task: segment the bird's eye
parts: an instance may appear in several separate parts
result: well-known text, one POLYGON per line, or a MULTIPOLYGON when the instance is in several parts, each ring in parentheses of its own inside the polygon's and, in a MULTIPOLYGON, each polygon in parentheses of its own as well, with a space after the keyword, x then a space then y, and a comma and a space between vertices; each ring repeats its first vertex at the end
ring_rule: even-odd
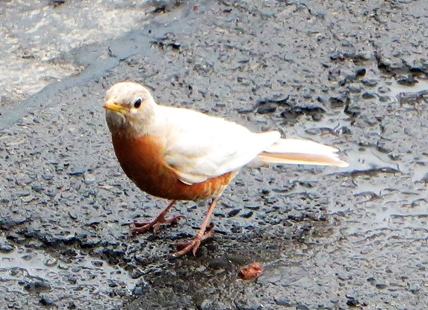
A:
POLYGON ((137 98, 134 102, 134 108, 138 109, 141 105, 142 101, 142 100, 141 98, 137 98))

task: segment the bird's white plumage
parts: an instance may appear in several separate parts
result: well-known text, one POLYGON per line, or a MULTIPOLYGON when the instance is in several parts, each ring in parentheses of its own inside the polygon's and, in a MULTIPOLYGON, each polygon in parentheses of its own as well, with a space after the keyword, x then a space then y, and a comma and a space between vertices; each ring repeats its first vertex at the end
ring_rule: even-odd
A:
POLYGON ((265 148, 265 152, 272 153, 282 153, 286 152, 289 153, 312 154, 315 152, 318 154, 323 154, 328 155, 334 153, 338 151, 336 148, 324 145, 310 140, 306 140, 289 138, 287 139, 281 139, 277 141, 266 149, 265 148))
POLYGON ((345 167, 347 163, 338 159, 337 149, 308 140, 292 139, 280 139, 280 132, 274 131, 259 133, 254 133, 239 124, 191 110, 157 105, 148 90, 140 84, 129 82, 122 82, 112 86, 107 92, 105 104, 107 121, 110 131, 114 134, 130 137, 149 135, 155 137, 163 153, 163 158, 169 167, 175 170, 181 181, 186 184, 201 183, 208 179, 230 172, 234 172, 255 159, 265 163, 280 163, 329 165, 345 167), (142 103, 139 107, 134 106, 136 98, 141 99, 142 103))
POLYGON ((163 135, 166 139, 165 161, 179 173, 185 182, 196 183, 204 181, 208 178, 216 177, 225 173, 239 169, 251 161, 267 148, 280 139, 280 133, 275 131, 260 133, 253 133, 243 126, 225 120, 221 118, 212 117, 192 110, 160 106, 168 124, 163 135))

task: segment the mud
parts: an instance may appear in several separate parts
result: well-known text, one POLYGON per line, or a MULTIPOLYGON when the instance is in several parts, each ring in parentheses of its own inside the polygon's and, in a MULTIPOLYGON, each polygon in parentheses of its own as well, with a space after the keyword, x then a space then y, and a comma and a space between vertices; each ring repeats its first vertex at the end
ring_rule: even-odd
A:
POLYGON ((427 207, 428 153, 426 149, 428 88, 427 40, 428 4, 422 1, 323 2, 316 1, 146 2, 134 7, 131 2, 42 2, 26 4, 18 0, 0 3, 0 30, 4 38, 1 67, 0 166, 0 292, 2 309, 341 309, 427 309, 427 207), (148 85, 158 102, 195 109, 240 122, 254 130, 279 129, 285 136, 308 138, 339 147, 350 165, 347 169, 292 166, 243 169, 225 193, 213 217, 215 236, 201 247, 196 255, 171 260, 172 242, 192 238, 207 208, 204 202, 182 202, 173 213, 183 213, 188 219, 151 235, 129 236, 129 222, 151 218, 167 203, 143 194, 124 176, 114 156, 101 105, 106 88, 116 82, 131 79, 148 85), (238 275, 240 268, 254 261, 261 262, 265 271, 254 281, 242 281, 238 275))

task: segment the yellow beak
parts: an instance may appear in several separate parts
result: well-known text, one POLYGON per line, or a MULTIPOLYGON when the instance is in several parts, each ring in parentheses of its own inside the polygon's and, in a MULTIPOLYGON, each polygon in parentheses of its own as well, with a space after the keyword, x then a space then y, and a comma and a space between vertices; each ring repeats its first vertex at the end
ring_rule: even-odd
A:
POLYGON ((125 109, 121 106, 112 101, 105 101, 103 107, 104 108, 107 110, 113 111, 115 112, 122 113, 123 115, 124 110, 125 109))

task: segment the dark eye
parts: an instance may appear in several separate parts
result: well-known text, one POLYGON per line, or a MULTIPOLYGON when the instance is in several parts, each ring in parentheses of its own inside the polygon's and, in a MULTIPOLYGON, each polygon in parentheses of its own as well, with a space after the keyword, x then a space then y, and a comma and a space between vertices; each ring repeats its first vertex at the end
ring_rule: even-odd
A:
POLYGON ((137 98, 134 102, 134 108, 138 109, 141 105, 142 101, 142 100, 141 98, 137 98))

